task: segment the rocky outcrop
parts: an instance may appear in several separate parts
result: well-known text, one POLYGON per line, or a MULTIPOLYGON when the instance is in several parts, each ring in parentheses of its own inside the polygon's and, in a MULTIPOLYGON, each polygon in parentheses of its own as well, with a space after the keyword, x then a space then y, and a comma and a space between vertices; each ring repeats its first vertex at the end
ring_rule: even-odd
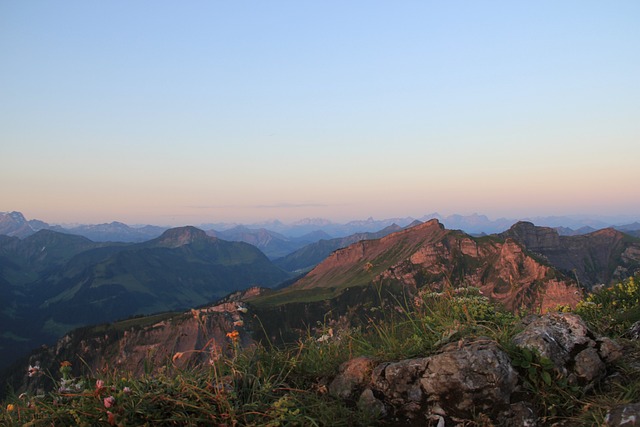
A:
POLYGON ((478 411, 496 417, 509 407, 511 395, 515 389, 517 382, 517 375, 510 363, 509 357, 495 342, 484 338, 479 338, 456 343, 452 343, 444 347, 439 354, 431 357, 420 383, 427 396, 427 401, 431 412, 441 415, 446 415, 458 418, 470 418, 478 411))
POLYGON ((618 406, 611 409, 607 414, 605 418, 605 425, 612 427, 629 427, 640 426, 640 403, 633 403, 629 404, 618 406))
POLYGON ((617 344, 607 337, 596 337, 587 327, 583 320, 577 315, 569 313, 551 313, 542 317, 532 316, 528 318, 528 323, 524 330, 513 338, 512 342, 519 347, 534 350, 541 356, 550 359, 558 373, 567 378, 570 384, 576 384, 589 388, 606 374, 606 365, 621 357, 621 349, 617 344))
POLYGON ((433 356, 379 364, 373 368, 373 360, 361 357, 347 362, 341 366, 339 374, 329 386, 329 392, 339 398, 357 400, 360 406, 368 406, 381 415, 387 414, 407 419, 415 419, 434 416, 456 419, 469 419, 476 413, 484 413, 496 417, 504 417, 510 408, 510 399, 517 386, 517 375, 507 354, 492 340, 480 337, 449 344, 433 356))
MULTIPOLYGON (((168 362, 180 368, 197 365, 206 365, 223 356, 231 355, 240 348, 246 348, 253 344, 253 315, 244 303, 230 299, 219 304, 172 315, 167 314, 127 320, 110 325, 79 329, 62 337, 53 347, 46 347, 31 355, 27 362, 29 366, 39 366, 44 370, 55 371, 62 361, 69 360, 79 375, 84 368, 98 373, 105 369, 112 369, 135 376, 152 373, 165 368, 168 362)), ((27 372, 21 369, 10 378, 16 390, 32 390, 44 387, 45 378, 27 377, 27 372)), ((252 287, 247 293, 254 294, 260 290, 252 287)))
MULTIPOLYGON (((538 417, 530 397, 522 388, 524 379, 506 352, 494 341, 488 338, 477 337, 464 339, 444 346, 436 354, 425 357, 376 364, 371 358, 361 357, 345 362, 329 386, 329 392, 335 397, 356 402, 363 408, 369 408, 372 414, 418 424, 429 420, 440 425, 453 425, 482 416, 498 425, 517 426, 527 425, 536 426, 538 417)), ((607 366, 622 354, 620 347, 610 339, 596 336, 589 330, 579 316, 572 314, 553 313, 529 318, 526 328, 512 339, 516 346, 533 350, 540 356, 550 359, 558 375, 567 378, 569 382, 589 389, 605 376, 607 366)), ((611 420, 620 418, 615 411, 611 416, 611 420)))
POLYGON ((498 235, 502 238, 511 238, 519 243, 528 250, 539 255, 550 264, 565 274, 578 280, 581 285, 589 289, 598 284, 608 284, 613 281, 625 279, 640 269, 640 242, 619 231, 612 228, 608 228, 577 236, 560 236, 555 229, 536 226, 529 222, 518 222, 507 231, 498 235))

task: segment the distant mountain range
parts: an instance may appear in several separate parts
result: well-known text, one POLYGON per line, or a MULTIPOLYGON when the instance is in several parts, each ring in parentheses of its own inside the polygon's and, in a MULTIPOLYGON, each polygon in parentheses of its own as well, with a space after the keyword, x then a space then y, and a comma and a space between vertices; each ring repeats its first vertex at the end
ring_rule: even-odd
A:
MULTIPOLYGON (((561 235, 573 235, 584 234, 603 228, 612 227, 628 233, 640 232, 640 223, 637 218, 623 217, 555 216, 511 219, 501 218, 492 221, 484 215, 474 214, 465 216, 456 214, 447 216, 431 213, 418 218, 407 217, 376 220, 372 218, 339 224, 320 218, 309 218, 286 224, 277 220, 251 224, 225 223, 210 223, 198 225, 200 229, 207 231, 211 235, 234 241, 244 241, 260 248, 272 259, 284 256, 307 244, 324 239, 343 237, 358 233, 377 232, 387 227, 395 225, 405 227, 417 220, 423 222, 436 218, 449 229, 458 229, 473 235, 492 234, 504 231, 519 221, 528 221, 540 226, 556 228, 561 235)), ((50 225, 43 221, 34 219, 27 221, 21 212, 0 213, 0 235, 25 237, 41 229, 45 229, 83 236, 94 241, 142 242, 157 237, 169 228, 153 225, 131 226, 118 222, 90 225, 76 225, 72 226, 50 225)))
POLYGON ((0 301, 0 320, 3 332, 0 336, 0 365, 38 344, 51 341, 71 329, 88 324, 113 321, 131 316, 194 307, 214 301, 229 293, 252 286, 274 286, 289 278, 290 274, 271 263, 263 253, 253 246, 242 242, 230 242, 206 235, 203 231, 190 226, 166 230, 161 236, 143 243, 119 243, 93 242, 83 237, 46 230, 41 230, 24 238, 0 236, 0 291, 4 297, 0 301))
POLYGON ((298 237, 288 237, 265 228, 253 229, 240 225, 233 228, 221 231, 209 230, 206 234, 230 241, 240 241, 254 245, 262 251, 271 259, 283 257, 307 245, 322 239, 329 239, 332 237, 323 231, 314 231, 298 237))

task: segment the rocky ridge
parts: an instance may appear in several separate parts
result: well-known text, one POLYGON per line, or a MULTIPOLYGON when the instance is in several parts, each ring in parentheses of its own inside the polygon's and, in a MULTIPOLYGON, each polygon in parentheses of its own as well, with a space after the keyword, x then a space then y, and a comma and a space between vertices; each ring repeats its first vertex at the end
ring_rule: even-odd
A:
POLYGON ((538 307, 543 311, 558 305, 573 305, 581 298, 582 292, 575 281, 557 272, 552 266, 535 259, 515 238, 475 238, 464 233, 447 229, 435 219, 414 227, 394 233, 377 240, 362 241, 336 251, 290 288, 295 289, 309 289, 329 286, 338 288, 361 285, 369 282, 380 283, 401 283, 409 289, 427 291, 440 291, 449 287, 468 286, 478 287, 487 296, 502 303, 510 310, 516 310, 521 306, 538 307))
POLYGON ((502 238, 515 240, 528 250, 539 255, 550 264, 568 276, 574 278, 583 286, 590 290, 594 285, 603 284, 607 285, 614 281, 618 281, 630 276, 640 269, 640 240, 612 228, 608 228, 577 236, 560 236, 556 230, 548 227, 538 227, 529 222, 518 222, 508 230, 498 235, 502 238))
MULTIPOLYGON (((328 392, 337 398, 352 400, 362 408, 397 422, 414 425, 431 422, 435 425, 459 425, 481 414, 487 415, 494 424, 511 426, 538 425, 539 415, 528 392, 523 386, 526 375, 496 341, 485 337, 474 337, 447 344, 430 356, 391 362, 378 363, 368 357, 359 357, 344 363, 328 387, 328 392)), ((566 378, 569 384, 578 384, 583 387, 592 387, 605 377, 607 366, 621 356, 621 347, 610 339, 594 335, 578 315, 564 313, 555 313, 530 318, 524 330, 511 340, 519 349, 535 349, 541 356, 550 360, 550 368, 560 378, 566 378)))

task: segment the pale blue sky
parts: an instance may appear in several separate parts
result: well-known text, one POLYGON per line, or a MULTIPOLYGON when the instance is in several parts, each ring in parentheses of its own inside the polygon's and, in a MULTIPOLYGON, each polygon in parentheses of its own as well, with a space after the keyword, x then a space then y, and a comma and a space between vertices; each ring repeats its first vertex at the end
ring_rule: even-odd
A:
POLYGON ((0 211, 20 210, 28 217, 53 222, 101 222, 114 220, 171 224, 269 219, 293 220, 309 216, 343 220, 366 217, 419 216, 433 211, 508 217, 578 213, 640 215, 638 168, 640 153, 640 1, 437 1, 288 1, 106 1, 0 1, 0 211))

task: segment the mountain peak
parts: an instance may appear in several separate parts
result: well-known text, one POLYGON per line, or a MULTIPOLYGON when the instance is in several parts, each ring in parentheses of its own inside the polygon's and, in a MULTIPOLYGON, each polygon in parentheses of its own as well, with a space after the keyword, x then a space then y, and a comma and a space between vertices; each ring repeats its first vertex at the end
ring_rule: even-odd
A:
POLYGON ((14 211, 12 212, 0 212, 0 234, 19 237, 21 238, 33 234, 34 231, 21 212, 14 211))
POLYGON ((184 226, 170 229, 164 232, 156 241, 157 245, 174 248, 193 243, 197 241, 209 240, 214 238, 207 235, 205 231, 192 226, 184 226))
POLYGON ((445 227, 438 219, 434 218, 429 220, 422 223, 419 223, 411 227, 415 230, 433 228, 437 227, 438 228, 444 231, 445 227))

